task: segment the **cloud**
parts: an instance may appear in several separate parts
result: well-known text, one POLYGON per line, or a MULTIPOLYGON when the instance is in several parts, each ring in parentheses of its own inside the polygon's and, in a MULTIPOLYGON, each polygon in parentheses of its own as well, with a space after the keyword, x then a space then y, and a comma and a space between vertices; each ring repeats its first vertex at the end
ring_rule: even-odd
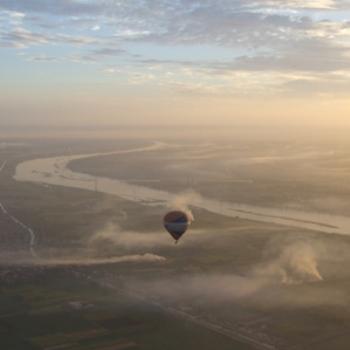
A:
POLYGON ((16 28, 6 31, 0 31, 0 45, 5 47, 24 48, 31 46, 40 45, 51 45, 54 43, 58 43, 72 45, 86 45, 94 43, 95 39, 85 36, 74 36, 63 34, 47 34, 39 32, 33 32, 21 27, 14 27, 16 28))
POLYGON ((119 56, 126 53, 126 51, 120 48, 106 47, 101 47, 103 48, 98 48, 91 51, 85 55, 83 56, 89 60, 96 61, 100 60, 102 58, 106 58, 110 57, 119 56))
POLYGON ((60 15, 85 15, 87 14, 94 15, 102 11, 102 7, 99 5, 88 1, 70 0, 63 0, 59 1, 53 0, 0 0, 0 8, 7 9, 13 11, 42 13, 46 13, 60 15))
POLYGON ((40 55, 30 56, 26 59, 29 61, 38 62, 59 62, 59 60, 58 58, 53 56, 49 56, 45 54, 38 54, 40 55))
MULTIPOLYGON (((170 3, 166 0, 154 2, 130 1, 124 4, 118 1, 105 1, 98 3, 75 1, 8 1, 0 0, 0 6, 9 11, 17 11, 33 13, 39 15, 44 13, 53 16, 61 16, 58 24, 68 20, 71 25, 79 25, 79 21, 94 18, 95 23, 93 28, 100 28, 102 22, 110 29, 110 36, 119 40, 156 42, 166 44, 202 44, 206 43, 227 46, 239 45, 245 47, 269 47, 280 40, 285 41, 290 36, 294 35, 293 31, 312 29, 314 25, 313 21, 305 15, 296 14, 260 13, 259 8, 282 5, 281 1, 264 1, 260 2, 248 1, 204 1, 200 2, 178 1, 170 3), (78 19, 72 22, 72 16, 78 19)), ((286 3, 297 7, 303 3, 300 1, 291 1, 286 3)), ((318 1, 323 8, 328 1, 318 1)), ((314 8, 317 1, 310 1, 314 8)))
POLYGON ((294 51, 286 52, 284 54, 266 55, 240 56, 231 63, 217 64, 216 69, 226 71, 295 71, 320 72, 327 72, 348 69, 350 69, 349 55, 350 51, 348 47, 341 47, 331 43, 327 43, 317 40, 304 39, 295 43, 294 47, 294 51))
POLYGON ((317 77, 317 76, 313 79, 302 78, 288 81, 286 82, 280 87, 284 94, 291 96, 306 97, 317 94, 317 95, 325 97, 338 98, 347 98, 350 92, 350 80, 347 72, 343 71, 343 72, 340 71, 333 74, 322 75, 317 77))
MULTIPOLYGON (((239 96, 259 93, 274 94, 279 93, 287 95, 297 93, 299 85, 306 81, 304 93, 321 93, 325 88, 319 75, 350 70, 350 23, 344 19, 350 10, 349 1, 323 0, 264 0, 258 1, 205 0, 201 1, 187 0, 169 1, 165 0, 149 1, 132 0, 128 1, 107 0, 98 2, 74 0, 55 1, 51 0, 0 0, 0 46, 8 48, 55 47, 64 47, 58 61, 89 62, 99 64, 98 70, 112 72, 115 66, 127 73, 126 81, 131 85, 152 85, 162 89, 166 87, 176 92, 192 94, 239 96), (213 53, 219 47, 223 49, 225 54, 214 58, 201 51, 207 45, 213 53), (157 74, 146 70, 155 65, 163 67, 157 74), (290 76, 302 73, 305 77, 288 80, 286 73, 290 76), (343 10, 342 18, 338 18, 334 13, 343 10), (192 72, 192 77, 185 73, 185 69, 192 72), (135 52, 128 53, 129 45, 135 52), (189 47, 198 49, 197 54, 195 49, 188 51, 189 47), (269 74, 269 79, 265 78, 264 73, 269 74)), ((347 84, 334 80, 327 91, 347 89, 347 84)), ((32 53, 33 61, 40 61, 40 56, 32 53)), ((43 56, 53 56, 43 50, 43 56)))
POLYGON ((90 29, 93 31, 98 31, 102 28, 98 25, 95 25, 90 29))
POLYGON ((285 1, 281 0, 264 0, 262 1, 265 6, 270 6, 272 7, 277 6, 281 6, 291 8, 317 9, 335 9, 340 6, 340 1, 332 0, 289 0, 285 1))
MULTIPOLYGON (((199 2, 182 0, 171 2, 164 0, 153 2, 129 1, 125 3, 117 1, 105 1, 97 3, 76 1, 8 1, 0 0, 0 8, 9 11, 32 14, 43 17, 43 21, 46 21, 44 15, 54 16, 51 21, 59 26, 65 23, 79 30, 79 24, 93 20, 94 24, 93 28, 100 28, 102 23, 110 30, 106 37, 127 41, 142 41, 166 44, 211 44, 229 46, 237 45, 250 48, 274 46, 275 42, 288 40, 296 31, 312 29, 315 24, 312 19, 304 14, 285 14, 261 12, 258 10, 269 6, 273 7, 282 5, 281 1, 263 1, 259 2, 249 1, 205 1, 199 2)), ((295 1, 290 1, 286 3, 295 8, 309 2, 295 1)), ((314 7, 318 2, 323 8, 329 1, 309 1, 310 7, 314 7)), ((96 35, 101 36, 98 29, 96 35)), ((92 29, 90 23, 88 28, 92 29)))
POLYGON ((10 47, 23 48, 32 45, 36 45, 45 44, 49 43, 49 39, 45 34, 31 32, 23 28, 15 28, 14 30, 3 33, 0 33, 0 45, 6 47, 10 47))

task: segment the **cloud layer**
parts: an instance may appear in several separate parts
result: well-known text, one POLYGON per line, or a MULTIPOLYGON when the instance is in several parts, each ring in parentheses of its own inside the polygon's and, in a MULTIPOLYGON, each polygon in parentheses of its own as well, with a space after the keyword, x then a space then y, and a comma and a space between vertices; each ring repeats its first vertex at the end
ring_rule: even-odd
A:
POLYGON ((96 71, 103 75, 113 74, 132 86, 150 86, 160 89, 166 88, 182 93, 221 95, 281 94, 286 96, 298 94, 301 87, 303 95, 317 94, 345 95, 350 92, 349 76, 350 72, 350 6, 348 1, 327 0, 289 1, 271 0, 254 1, 230 0, 181 0, 171 1, 167 0, 145 1, 138 0, 122 1, 114 0, 96 1, 66 0, 62 1, 40 0, 0 0, 0 47, 17 49, 26 61, 55 64, 64 62, 94 64, 96 71))

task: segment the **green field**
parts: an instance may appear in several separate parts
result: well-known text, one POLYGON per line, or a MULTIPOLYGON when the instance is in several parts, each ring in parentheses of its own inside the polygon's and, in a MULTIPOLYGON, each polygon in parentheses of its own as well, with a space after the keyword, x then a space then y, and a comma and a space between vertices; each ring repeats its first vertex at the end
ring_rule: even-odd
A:
POLYGON ((8 274, 23 275, 14 281, 3 283, 0 292, 1 316, 0 314, 1 349, 15 350, 32 349, 69 349, 73 350, 92 349, 106 350, 111 349, 164 349, 193 348, 199 346, 203 349, 213 349, 211 344, 215 344, 222 349, 250 349, 250 347, 205 330, 185 321, 171 317, 156 308, 142 304, 126 296, 122 291, 102 289, 96 285, 74 277, 71 272, 59 270, 37 270, 28 268, 20 270, 7 269, 8 274), (75 309, 70 303, 80 303, 80 307, 75 309), (22 276, 30 277, 30 282, 22 276))

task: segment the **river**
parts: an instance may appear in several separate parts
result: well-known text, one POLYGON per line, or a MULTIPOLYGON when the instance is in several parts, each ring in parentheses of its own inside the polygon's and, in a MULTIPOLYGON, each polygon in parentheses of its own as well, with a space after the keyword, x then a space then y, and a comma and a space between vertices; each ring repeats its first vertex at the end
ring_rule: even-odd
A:
MULTIPOLYGON (((14 180, 75 188, 106 193, 118 196, 124 199, 137 202, 144 205, 161 206, 167 207, 168 203, 175 199, 176 195, 168 192, 104 177, 99 177, 71 171, 67 166, 71 161, 81 159, 108 155, 155 151, 174 146, 159 142, 155 142, 149 146, 103 153, 98 153, 74 155, 28 160, 17 165, 14 180)), ((196 196, 190 199, 189 205, 207 210, 211 212, 229 217, 237 217, 262 222, 266 222, 306 229, 327 233, 342 234, 350 234, 350 218, 345 216, 325 214, 267 207, 261 207, 196 196)))

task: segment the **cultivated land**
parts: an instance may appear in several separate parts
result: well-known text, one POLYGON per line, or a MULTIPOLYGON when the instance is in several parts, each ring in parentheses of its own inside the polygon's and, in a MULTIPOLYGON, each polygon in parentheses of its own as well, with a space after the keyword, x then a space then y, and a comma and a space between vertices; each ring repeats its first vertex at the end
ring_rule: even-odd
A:
MULTIPOLYGON (((176 247, 162 229, 161 220, 166 208, 158 206, 151 207, 97 192, 37 184, 17 182, 12 179, 16 163, 26 159, 102 151, 143 145, 142 141, 67 142, 57 141, 28 144, 0 149, 0 164, 7 161, 0 174, 0 201, 7 213, 0 211, 0 236, 2 244, 0 338, 0 347, 6 349, 123 349, 127 348, 162 349, 180 348, 227 349, 273 348, 282 349, 347 349, 350 319, 350 260, 348 256, 350 241, 347 236, 331 235, 277 225, 221 216, 194 208, 195 220, 185 238, 176 247), (114 263, 108 258, 152 254, 166 260, 114 263), (38 258, 30 253, 30 232, 10 217, 16 218, 35 233, 34 248, 38 258), (66 258, 73 262, 67 266, 60 266, 66 258), (82 267, 80 262, 92 263, 82 267), (47 266, 52 259, 55 266, 47 266)), ((329 207, 334 213, 348 215, 347 183, 336 192, 347 172, 346 153, 331 155, 326 149, 316 156, 313 150, 298 157, 287 149, 287 161, 272 160, 271 151, 222 144, 218 146, 193 147, 119 156, 99 157, 73 162, 69 167, 80 172, 118 178, 175 192, 193 188, 203 194, 221 199, 263 205, 290 205, 295 203, 314 209, 320 206, 316 199, 331 196, 337 207, 329 207), (217 170, 225 159, 236 162, 228 174, 217 170), (321 164, 327 169, 318 178, 311 178, 310 168, 319 171, 321 164), (332 173, 338 184, 328 182, 332 173), (267 159, 261 160, 262 154, 271 154, 267 159), (249 165, 244 165, 243 159, 249 159, 249 165)))
POLYGON ((116 289, 110 290, 99 286, 83 277, 86 272, 82 269, 64 269, 56 268, 52 269, 14 268, 1 268, 2 284, 0 295, 1 314, 0 319, 1 348, 14 350, 33 349, 70 349, 74 350, 93 349, 99 350, 132 349, 164 349, 193 348, 199 346, 203 349, 211 349, 211 344, 215 344, 222 349, 231 349, 234 345, 242 349, 251 349, 231 340, 204 329, 197 325, 172 316, 156 308, 129 297, 121 290, 116 289))

